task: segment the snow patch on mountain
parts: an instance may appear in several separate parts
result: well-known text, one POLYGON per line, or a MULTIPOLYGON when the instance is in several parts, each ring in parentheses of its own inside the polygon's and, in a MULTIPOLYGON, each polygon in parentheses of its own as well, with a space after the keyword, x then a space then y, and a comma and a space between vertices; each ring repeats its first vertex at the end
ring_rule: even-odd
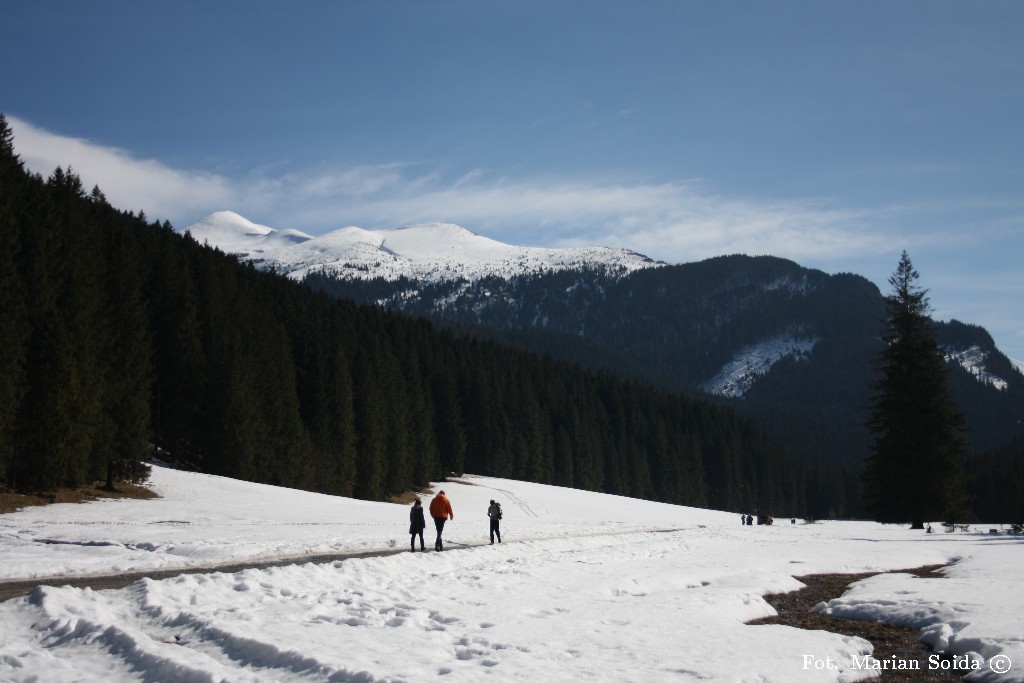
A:
POLYGON ((989 372, 986 364, 989 352, 976 345, 963 350, 945 349, 945 360, 955 362, 972 374, 979 381, 992 386, 999 390, 1004 391, 1008 389, 1008 382, 1003 378, 989 372))
POLYGON ((806 359, 820 339, 816 338, 797 337, 791 334, 781 334, 756 344, 745 347, 736 354, 731 362, 725 365, 715 377, 705 383, 702 388, 710 394, 732 397, 743 397, 759 377, 767 373, 773 365, 785 358, 806 359))
POLYGON ((785 290, 795 294, 806 294, 814 287, 806 273, 794 278, 788 275, 763 284, 761 289, 766 292, 772 292, 780 290, 785 290))
POLYGON ((405 277, 421 281, 436 281, 462 279, 473 281, 491 275, 509 277, 539 271, 551 271, 589 267, 604 267, 624 274, 640 269, 665 265, 630 250, 604 247, 550 248, 512 246, 484 237, 455 224, 431 223, 405 227, 375 230, 347 227, 314 237, 296 230, 279 230, 256 224, 233 212, 224 211, 212 214, 185 229, 196 239, 266 269, 274 269, 298 280, 313 272, 327 272, 339 277, 369 279, 379 277, 389 280, 405 277))

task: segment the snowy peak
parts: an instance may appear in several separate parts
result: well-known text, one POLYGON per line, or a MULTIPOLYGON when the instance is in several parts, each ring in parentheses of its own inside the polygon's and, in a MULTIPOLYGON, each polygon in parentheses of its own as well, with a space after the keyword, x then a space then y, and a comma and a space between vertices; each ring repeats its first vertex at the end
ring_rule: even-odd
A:
POLYGON ((430 281, 463 279, 473 280, 492 275, 511 277, 525 273, 587 267, 603 267, 623 273, 664 264, 629 250, 599 247, 569 248, 560 249, 513 246, 484 237, 458 225, 443 223, 433 223, 377 230, 347 227, 314 237, 296 230, 279 230, 256 224, 233 212, 221 211, 210 215, 186 229, 194 238, 263 268, 272 268, 298 280, 312 272, 328 272, 343 278, 395 280, 400 277, 430 281))
POLYGON ((221 211, 210 215, 185 229, 198 241, 216 247, 228 253, 240 254, 259 253, 268 249, 274 250, 283 246, 290 246, 313 238, 297 230, 277 230, 256 224, 233 212, 221 211))

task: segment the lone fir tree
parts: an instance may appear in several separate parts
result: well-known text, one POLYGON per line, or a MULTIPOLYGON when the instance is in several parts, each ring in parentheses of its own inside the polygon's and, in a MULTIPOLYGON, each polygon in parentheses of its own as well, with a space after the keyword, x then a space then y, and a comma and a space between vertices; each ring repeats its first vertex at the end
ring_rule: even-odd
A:
POLYGON ((912 528, 922 528, 928 520, 963 521, 968 513, 966 486, 966 465, 965 420, 952 400, 948 386, 945 359, 937 343, 926 291, 917 285, 919 275, 904 250, 896 270, 888 280, 893 292, 886 299, 888 317, 884 348, 877 358, 879 377, 875 385, 869 425, 873 433, 873 446, 865 467, 865 493, 868 510, 876 521, 887 523, 911 523, 912 528))

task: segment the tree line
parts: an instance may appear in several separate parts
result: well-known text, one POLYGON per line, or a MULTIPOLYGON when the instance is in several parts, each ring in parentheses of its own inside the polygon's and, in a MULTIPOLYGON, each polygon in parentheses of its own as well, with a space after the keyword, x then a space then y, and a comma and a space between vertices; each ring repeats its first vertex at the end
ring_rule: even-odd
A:
POLYGON ((0 485, 9 490, 40 491, 97 481, 143 480, 153 453, 209 473, 365 499, 378 499, 466 471, 698 506, 805 516, 824 489, 819 474, 794 461, 734 411, 644 384, 434 326, 431 322, 331 298, 273 274, 263 273, 145 216, 113 208, 98 187, 87 193, 74 170, 58 168, 47 178, 27 172, 14 150, 12 132, 0 115, 0 485))

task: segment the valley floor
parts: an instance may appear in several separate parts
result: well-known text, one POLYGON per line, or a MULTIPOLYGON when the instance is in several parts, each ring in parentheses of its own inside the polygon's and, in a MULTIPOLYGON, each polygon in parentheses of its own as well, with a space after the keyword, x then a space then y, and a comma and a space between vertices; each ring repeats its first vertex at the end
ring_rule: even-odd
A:
POLYGON ((471 477, 438 485, 449 493, 456 517, 445 529, 446 544, 460 552, 411 552, 326 563, 178 575, 104 591, 62 586, 60 578, 205 567, 232 562, 267 562, 284 558, 403 549, 409 541, 407 506, 347 500, 155 467, 152 485, 162 498, 48 506, 0 516, 0 582, 30 579, 43 584, 27 596, 0 603, 0 681, 160 680, 233 681, 608 680, 822 681, 855 680, 877 676, 867 640, 780 625, 749 626, 746 621, 775 614, 762 595, 801 588, 794 576, 823 573, 861 573, 952 562, 939 579, 887 573, 857 582, 847 594, 818 608, 822 614, 888 621, 920 629, 926 643, 975 668, 968 680, 1024 682, 1024 592, 1020 588, 1022 540, 1002 533, 929 534, 859 521, 741 527, 740 516, 506 480, 471 477), (486 510, 490 498, 503 503, 503 545, 488 545, 486 510))

